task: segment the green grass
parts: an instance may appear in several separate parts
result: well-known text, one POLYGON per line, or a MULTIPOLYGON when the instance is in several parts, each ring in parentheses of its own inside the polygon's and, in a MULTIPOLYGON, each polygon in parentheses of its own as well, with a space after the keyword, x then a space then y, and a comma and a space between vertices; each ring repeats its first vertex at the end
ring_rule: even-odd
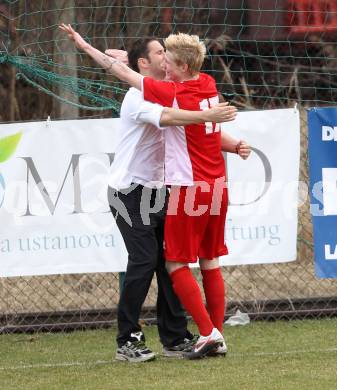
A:
MULTIPOLYGON (((229 350, 227 357, 208 358, 197 361, 166 359, 160 356, 153 362, 135 364, 113 361, 116 330, 76 332, 64 334, 15 335, 0 335, 0 390, 37 389, 45 390, 60 389, 107 389, 111 390, 170 389, 198 390, 239 389, 329 389, 337 389, 337 319, 322 320, 283 322, 256 322, 244 327, 225 328, 225 335, 229 350)), ((145 327, 148 346, 159 353, 161 349, 155 327, 145 327)))

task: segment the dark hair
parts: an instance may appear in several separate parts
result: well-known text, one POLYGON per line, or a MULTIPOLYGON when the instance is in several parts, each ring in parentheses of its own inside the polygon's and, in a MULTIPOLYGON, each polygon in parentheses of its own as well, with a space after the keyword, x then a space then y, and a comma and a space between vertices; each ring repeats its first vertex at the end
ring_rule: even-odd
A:
POLYGON ((139 72, 138 61, 139 58, 144 58, 148 59, 148 52, 149 54, 148 46, 150 42, 155 41, 159 41, 154 37, 147 37, 145 38, 139 39, 132 44, 131 48, 128 53, 128 57, 129 65, 132 69, 138 72, 139 72))

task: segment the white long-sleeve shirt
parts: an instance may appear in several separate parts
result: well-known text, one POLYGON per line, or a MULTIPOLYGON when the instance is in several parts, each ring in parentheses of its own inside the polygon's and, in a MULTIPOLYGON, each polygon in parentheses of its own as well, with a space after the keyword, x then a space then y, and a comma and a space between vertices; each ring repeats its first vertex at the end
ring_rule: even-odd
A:
POLYGON ((120 115, 119 140, 117 145, 109 179, 109 185, 118 190, 129 187, 133 183, 138 183, 151 188, 164 186, 164 170, 165 150, 164 135, 160 125, 160 120, 162 112, 164 108, 160 105, 148 102, 144 100, 141 92, 134 88, 130 88, 126 94, 122 104, 120 115))

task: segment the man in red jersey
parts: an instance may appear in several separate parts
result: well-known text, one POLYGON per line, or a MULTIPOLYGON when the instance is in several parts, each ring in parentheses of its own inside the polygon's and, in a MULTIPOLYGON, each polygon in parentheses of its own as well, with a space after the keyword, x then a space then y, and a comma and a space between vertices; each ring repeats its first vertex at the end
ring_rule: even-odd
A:
MULTIPOLYGON (((221 333, 224 315, 224 284, 219 266, 218 256, 228 253, 224 241, 224 225, 227 208, 227 190, 225 184, 225 166, 221 151, 221 138, 220 127, 210 122, 205 125, 174 127, 165 130, 165 183, 171 185, 170 203, 165 228, 165 238, 167 267, 171 277, 175 291, 185 308, 192 316, 200 331, 200 337, 191 353, 186 354, 186 358, 200 358, 213 351, 225 354, 227 349, 221 333), (199 257, 203 283, 209 314, 203 302, 200 289, 187 264, 196 262, 199 257)), ((167 106, 186 109, 199 110, 207 109, 219 101, 214 80, 209 76, 199 73, 205 54, 205 48, 198 37, 185 34, 172 35, 165 40, 167 48, 166 59, 167 75, 172 81, 163 82, 144 77, 130 69, 120 61, 110 58, 87 43, 69 26, 62 25, 62 28, 77 45, 109 72, 143 92, 145 99, 167 106)), ((241 147, 233 144, 234 151, 241 147)))
MULTIPOLYGON (((228 253, 224 240, 224 228, 228 202, 225 178, 225 165, 221 150, 221 136, 220 125, 210 123, 165 129, 165 183, 171 186, 170 202, 165 223, 165 257, 174 289, 186 310, 191 314, 199 329, 201 335, 192 352, 185 356, 189 358, 199 358, 214 350, 221 351, 225 354, 227 349, 221 333, 224 316, 225 297, 224 284, 217 257, 228 253), (199 287, 188 266, 189 263, 197 262, 198 257, 203 278, 203 284, 208 310, 206 310, 199 287)), ((198 37, 185 34, 170 35, 165 41, 166 51, 166 75, 170 81, 164 82, 145 77, 143 81, 143 93, 146 100, 166 106, 194 110, 210 108, 219 101, 215 82, 213 78, 200 72, 206 50, 204 44, 200 42, 198 37)))

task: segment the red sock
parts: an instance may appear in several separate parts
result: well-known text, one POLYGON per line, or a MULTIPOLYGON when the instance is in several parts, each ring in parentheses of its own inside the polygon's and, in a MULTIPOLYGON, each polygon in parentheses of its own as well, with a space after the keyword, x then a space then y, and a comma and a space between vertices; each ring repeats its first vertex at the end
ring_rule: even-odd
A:
POLYGON ((201 335, 206 336, 210 334, 214 326, 204 304, 199 286, 188 266, 184 266, 171 273, 170 276, 173 284, 173 288, 180 301, 189 314, 190 314, 197 325, 201 335))
POLYGON ((225 311, 225 287, 220 268, 205 270, 201 270, 203 278, 203 284, 207 305, 211 320, 215 327, 221 332, 222 332, 225 311))

